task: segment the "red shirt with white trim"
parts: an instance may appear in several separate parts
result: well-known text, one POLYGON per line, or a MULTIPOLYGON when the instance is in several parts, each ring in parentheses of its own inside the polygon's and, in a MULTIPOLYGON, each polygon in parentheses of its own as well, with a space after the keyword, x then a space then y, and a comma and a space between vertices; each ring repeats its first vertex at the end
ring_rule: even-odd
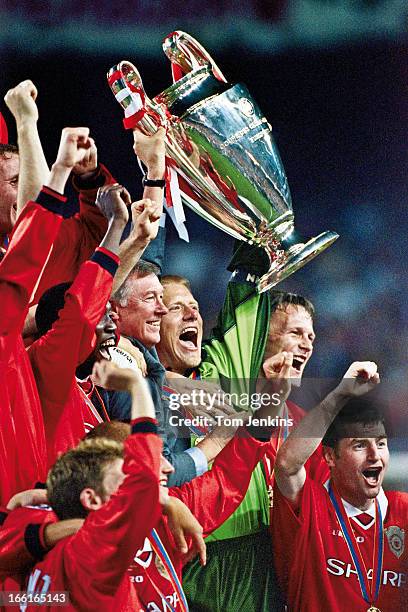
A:
MULTIPOLYGON (((301 494, 300 508, 297 512, 275 485, 275 496, 274 515, 272 524, 275 565, 284 591, 287 595, 288 611, 313 612, 320 610, 327 612, 366 612, 370 605, 363 599, 354 565, 348 548, 343 536, 332 504, 325 486, 307 478, 301 494)), ((408 526, 408 493, 381 491, 378 498, 383 517, 384 534, 384 555, 381 587, 378 600, 373 604, 383 612, 393 612, 406 609, 408 598, 408 544, 405 537, 408 526)), ((370 583, 372 579, 374 527, 374 519, 368 522, 358 518, 362 512, 343 501, 367 569, 370 583)))
MULTIPOLYGON (((71 604, 63 607, 66 611, 109 612, 138 612, 141 608, 134 585, 129 579, 127 571, 136 550, 143 545, 144 539, 158 521, 161 514, 161 507, 159 503, 159 475, 162 444, 158 435, 149 433, 138 433, 130 436, 125 443, 125 462, 123 468, 126 477, 119 489, 101 509, 89 513, 84 524, 75 535, 64 538, 33 568, 28 581, 28 593, 52 593, 56 591, 69 591, 71 604)), ((61 607, 51 604, 41 606, 41 610, 60 612, 61 607)), ((27 610, 38 610, 38 606, 28 606, 27 610)))
MULTIPOLYGON (((235 436, 215 459, 212 470, 179 487, 169 488, 170 495, 178 498, 186 504, 202 526, 205 538, 229 517, 241 502, 247 490, 253 469, 262 458, 271 443, 260 442, 249 436, 242 427, 235 436)), ((143 547, 137 551, 129 571, 130 576, 136 587, 144 610, 166 612, 166 607, 160 594, 177 610, 181 609, 179 599, 170 581, 166 576, 166 570, 153 551, 150 540, 146 538, 143 547)), ((155 528, 172 562, 181 583, 182 577, 183 558, 174 545, 172 536, 168 526, 165 515, 155 528)))

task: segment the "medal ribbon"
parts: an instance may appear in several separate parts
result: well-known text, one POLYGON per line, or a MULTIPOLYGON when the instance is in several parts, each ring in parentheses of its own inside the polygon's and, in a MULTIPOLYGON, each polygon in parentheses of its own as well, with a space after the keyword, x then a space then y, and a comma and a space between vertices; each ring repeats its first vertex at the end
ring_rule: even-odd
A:
MULTIPOLYGON (((174 590, 177 594, 179 599, 182 612, 188 612, 188 606, 185 594, 172 562, 156 530, 154 528, 151 532, 149 539, 155 553, 156 553, 166 569, 168 573, 174 590)), ((162 595, 163 598, 167 606, 173 611, 175 610, 162 595)), ((159 592, 158 588, 152 583, 158 593, 159 592)))
MULTIPOLYGON (((289 434, 288 417, 288 407, 285 401, 284 408, 282 417, 277 417, 285 420, 285 425, 280 424, 279 426, 278 435, 276 455, 280 448, 280 447, 287 438, 289 434)), ((268 487, 272 487, 273 483, 274 475, 274 467, 271 466, 271 460, 265 455, 262 459, 266 474, 268 477, 268 481, 267 483, 268 487)))
POLYGON ((335 511, 345 542, 346 542, 356 570, 363 598, 368 604, 373 605, 378 598, 381 585, 383 560, 384 539, 383 522, 381 509, 377 498, 375 501, 376 508, 375 519, 373 553, 372 563, 373 571, 371 586, 368 577, 367 569, 349 519, 343 505, 340 497, 330 481, 328 488, 329 495, 335 511))
POLYGON ((82 394, 88 409, 99 423, 105 422, 101 416, 93 404, 80 384, 76 384, 80 390, 82 394))

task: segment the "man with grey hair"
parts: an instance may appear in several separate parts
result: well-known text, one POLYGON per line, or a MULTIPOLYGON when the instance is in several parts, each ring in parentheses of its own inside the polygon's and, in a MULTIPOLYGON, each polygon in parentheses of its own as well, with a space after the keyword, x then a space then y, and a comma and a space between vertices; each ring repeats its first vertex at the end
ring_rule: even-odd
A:
MULTIPOLYGON (((169 423, 170 411, 166 394, 165 369, 160 362, 155 348, 160 340, 160 327, 162 318, 168 311, 163 301, 163 288, 158 277, 160 270, 156 265, 141 259, 134 267, 124 282, 112 297, 112 302, 119 316, 119 332, 128 337, 131 341, 143 354, 147 368, 147 379, 155 407, 160 433, 164 442, 163 454, 171 462, 175 469, 174 473, 169 475, 169 486, 177 486, 192 479, 207 470, 208 458, 200 448, 189 448, 190 444, 189 439, 183 440, 178 437, 178 432, 169 423)), ((116 406, 114 417, 123 420, 128 418, 129 400, 126 396, 122 396, 116 406)))

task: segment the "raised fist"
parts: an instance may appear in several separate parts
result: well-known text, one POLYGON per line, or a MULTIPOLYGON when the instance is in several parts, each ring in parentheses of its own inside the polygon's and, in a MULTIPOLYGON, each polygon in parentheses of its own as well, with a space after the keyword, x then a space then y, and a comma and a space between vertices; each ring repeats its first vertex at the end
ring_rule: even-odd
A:
POLYGON ((38 93, 35 86, 31 80, 25 80, 7 92, 4 98, 6 104, 18 124, 25 120, 31 120, 36 122, 38 119, 38 109, 35 101, 38 93))

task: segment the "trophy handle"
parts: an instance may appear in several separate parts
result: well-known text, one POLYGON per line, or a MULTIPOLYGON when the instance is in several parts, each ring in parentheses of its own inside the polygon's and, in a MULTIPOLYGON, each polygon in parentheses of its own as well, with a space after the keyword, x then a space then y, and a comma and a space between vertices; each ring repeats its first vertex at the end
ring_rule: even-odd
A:
POLYGON ((155 133, 160 126, 167 127, 167 119, 165 110, 158 104, 152 101, 146 94, 140 74, 134 65, 130 62, 126 60, 111 68, 107 74, 108 83, 115 97, 125 111, 125 117, 123 121, 125 128, 129 129, 133 128, 137 125, 141 130, 150 135, 155 133))
POLYGON ((180 30, 177 30, 168 35, 163 41, 162 46, 164 52, 171 62, 173 81, 174 83, 186 74, 200 67, 210 65, 212 71, 215 77, 220 81, 227 83, 227 80, 215 62, 210 55, 199 42, 190 35, 180 30))

